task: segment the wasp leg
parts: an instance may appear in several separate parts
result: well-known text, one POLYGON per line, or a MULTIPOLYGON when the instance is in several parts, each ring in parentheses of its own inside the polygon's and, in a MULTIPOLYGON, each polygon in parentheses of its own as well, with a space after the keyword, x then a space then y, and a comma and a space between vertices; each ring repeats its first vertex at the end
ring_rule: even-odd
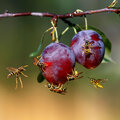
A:
POLYGON ((79 75, 83 73, 84 72, 80 72, 80 73, 77 74, 79 75))
POLYGON ((97 87, 94 83, 94 87, 97 88, 97 87))
POLYGON ((67 74, 67 80, 70 81, 70 77, 72 77, 72 75, 71 74, 67 74))
POLYGON ((18 85, 18 76, 16 76, 16 85, 15 89, 17 89, 18 85))
POLYGON ((49 88, 51 88, 51 84, 49 83, 48 82, 46 86, 49 88))
POLYGON ((18 77, 21 85, 21 88, 23 88, 23 85, 21 77, 18 77))
POLYGON ((41 60, 42 59, 41 55, 36 57, 38 58, 37 59, 41 60))
POLYGON ((39 70, 40 68, 42 72, 45 72, 45 70, 44 70, 46 66, 46 64, 45 66, 44 63, 45 62, 42 62, 40 63, 44 65, 43 67, 42 65, 42 67, 39 67, 39 70))
POLYGON ((56 85, 56 89, 61 89, 62 88, 62 84, 59 83, 57 87, 56 85))
POLYGON ((67 76, 67 80, 69 81, 69 76, 67 76))
POLYGON ((85 76, 81 76, 76 79, 80 79, 84 77, 85 76))
POLYGON ((47 85, 50 91, 54 91, 52 90, 56 88, 54 86, 52 82, 51 85, 49 82, 47 85))
POLYGON ((59 84, 57 88, 59 91, 57 92, 65 92, 66 90, 66 88, 63 88, 63 84, 59 84))
POLYGON ((26 68, 24 67, 28 67, 28 65, 24 65, 23 67, 26 68))
POLYGON ((22 72, 19 72, 25 77, 29 77, 26 75, 22 72))
POLYGON ((73 76, 71 74, 67 74, 69 78, 70 77, 73 76))

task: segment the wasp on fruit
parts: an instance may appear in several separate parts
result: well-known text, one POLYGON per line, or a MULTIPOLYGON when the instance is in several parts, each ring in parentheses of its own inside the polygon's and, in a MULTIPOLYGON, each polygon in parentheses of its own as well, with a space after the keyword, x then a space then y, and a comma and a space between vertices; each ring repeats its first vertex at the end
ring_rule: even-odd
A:
POLYGON ((83 40, 86 42, 82 45, 82 51, 83 49, 82 56, 85 52, 85 56, 86 55, 94 54, 92 52, 92 49, 90 48, 94 47, 90 45, 93 44, 88 41, 90 40, 85 40, 87 41, 83 40))
POLYGON ((103 88, 103 85, 100 83, 103 83, 107 80, 109 79, 100 79, 90 78, 90 83, 94 85, 95 88, 103 88))
POLYGON ((84 76, 80 76, 80 77, 78 76, 84 72, 77 73, 79 72, 75 70, 74 71, 73 69, 72 74, 68 74, 67 77, 68 81, 69 81, 82 78, 84 76))
POLYGON ((42 59, 41 55, 40 57, 39 55, 36 59, 35 57, 33 58, 34 62, 33 63, 34 65, 39 67, 42 71, 43 73, 45 68, 45 67, 51 65, 51 62, 43 62, 41 61, 42 59))
POLYGON ((54 92, 58 93, 62 94, 60 93, 65 93, 66 92, 66 88, 64 88, 62 84, 59 84, 58 86, 48 83, 47 86, 49 89, 49 90, 54 92))
POLYGON ((43 72, 46 65, 42 62, 39 61, 43 58, 41 56, 37 56, 37 58, 34 57, 33 60, 34 60, 33 64, 36 66, 38 66, 43 72))
POLYGON ((43 58, 41 56, 37 56, 37 58, 34 57, 33 60, 35 61, 33 63, 34 65, 40 67, 38 68, 43 68, 44 64, 41 62, 39 61, 43 58))
POLYGON ((23 87, 23 85, 22 80, 20 76, 21 74, 25 77, 29 77, 22 72, 22 71, 26 71, 25 67, 28 67, 28 65, 23 65, 25 66, 20 66, 19 68, 9 67, 7 67, 7 70, 11 73, 8 74, 7 78, 9 78, 14 75, 16 75, 16 90, 18 86, 18 79, 19 79, 21 86, 22 89, 23 87))

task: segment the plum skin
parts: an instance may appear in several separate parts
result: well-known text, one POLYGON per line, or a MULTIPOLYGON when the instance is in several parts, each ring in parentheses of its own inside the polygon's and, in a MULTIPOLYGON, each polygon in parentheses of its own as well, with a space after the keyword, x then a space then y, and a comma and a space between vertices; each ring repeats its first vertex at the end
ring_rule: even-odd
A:
POLYGON ((103 41, 101 37, 96 31, 90 30, 85 30, 78 32, 73 38, 71 43, 71 47, 75 55, 75 60, 80 64, 89 69, 91 69, 95 68, 100 64, 104 57, 105 49, 103 41), (86 49, 88 52, 88 54, 86 54, 86 49), (86 46, 86 43, 88 43, 88 46, 86 46))
POLYGON ((57 86, 60 85, 64 84, 64 83, 69 80, 67 80, 67 76, 68 74, 72 74, 72 70, 74 69, 75 63, 75 57, 73 52, 71 48, 61 43, 52 43, 48 45, 43 51, 41 57, 42 58, 40 62, 47 63, 48 65, 44 68, 43 73, 43 75, 50 84, 57 85, 57 86))

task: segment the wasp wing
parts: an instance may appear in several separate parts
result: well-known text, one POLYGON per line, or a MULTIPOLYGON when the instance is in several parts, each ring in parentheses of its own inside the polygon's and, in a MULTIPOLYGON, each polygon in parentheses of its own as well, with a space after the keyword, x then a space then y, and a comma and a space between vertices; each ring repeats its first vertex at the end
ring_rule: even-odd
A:
POLYGON ((16 68, 10 67, 5 68, 10 72, 16 72, 18 70, 16 68))
POLYGON ((101 83, 105 83, 108 79, 97 79, 100 80, 101 83))

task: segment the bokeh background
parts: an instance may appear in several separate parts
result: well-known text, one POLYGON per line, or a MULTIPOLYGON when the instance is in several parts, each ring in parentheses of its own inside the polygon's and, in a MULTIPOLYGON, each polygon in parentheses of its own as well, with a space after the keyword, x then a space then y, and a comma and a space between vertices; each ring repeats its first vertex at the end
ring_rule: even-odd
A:
MULTIPOLYGON (((37 78, 39 71, 39 69, 32 64, 33 60, 28 57, 30 53, 36 50, 39 44, 43 32, 51 26, 50 22, 50 18, 43 18, 32 16, 0 19, 0 120, 120 120, 120 56, 120 17, 113 13, 109 14, 105 13, 96 14, 87 16, 89 25, 97 27, 105 33, 112 43, 112 51, 111 55, 115 62, 115 63, 102 64, 94 70, 88 70, 84 68, 80 65, 76 63, 76 69, 79 71, 83 71, 84 78, 66 83, 67 91, 68 91, 66 95, 62 95, 50 92, 45 86, 46 82, 38 83, 37 78), (27 64, 30 66, 25 73, 30 77, 26 78, 22 77, 24 88, 20 90, 20 85, 16 91, 15 88, 15 76, 7 80, 8 71, 6 69, 7 66, 18 67, 27 64), (108 81, 104 85, 104 89, 95 89, 91 84, 90 86, 88 77, 101 78, 108 78, 108 81)), ((30 11, 39 12, 49 12, 53 13, 62 14, 75 11, 77 9, 88 10, 104 8, 110 4, 113 0, 30 0, 0 0, 0 13, 2 13, 6 10, 9 10, 9 12, 26 12, 30 11)), ((62 42, 69 45, 74 33, 71 29, 62 37, 62 42)), ((63 22, 59 20, 58 25, 58 31, 59 33, 64 30, 67 26, 63 22)), ((51 38, 48 32, 45 37, 43 48, 51 42, 51 38)), ((81 25, 84 25, 84 18, 75 18, 70 20, 81 25)), ((118 6, 120 6, 120 0, 119 1, 118 6)))

